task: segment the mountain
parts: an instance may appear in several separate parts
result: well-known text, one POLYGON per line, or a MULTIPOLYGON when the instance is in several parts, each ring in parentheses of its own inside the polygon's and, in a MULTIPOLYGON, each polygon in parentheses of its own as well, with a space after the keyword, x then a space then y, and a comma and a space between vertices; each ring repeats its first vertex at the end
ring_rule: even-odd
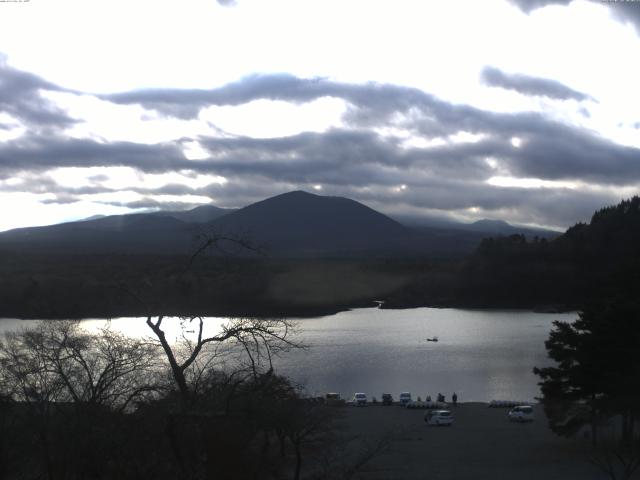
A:
POLYGON ((322 196, 301 191, 294 191, 266 199, 237 210, 205 205, 186 211, 169 211, 100 217, 45 227, 24 228, 0 233, 0 248, 21 252, 64 253, 189 254, 197 249, 196 234, 205 231, 220 233, 234 237, 241 237, 262 248, 271 256, 307 258, 316 256, 353 257, 373 255, 388 256, 417 256, 448 257, 465 255, 472 252, 485 237, 507 235, 522 232, 533 239, 533 230, 524 230, 499 221, 482 220, 473 224, 464 224, 443 220, 438 225, 409 227, 356 201, 341 197, 322 196))
POLYGON ((273 197, 253 204, 218 219, 211 224, 215 231, 241 233, 257 244, 264 247, 271 253, 282 255, 302 256, 331 254, 346 255, 378 252, 397 253, 404 248, 416 253, 422 247, 420 235, 388 217, 358 202, 347 198, 322 196, 300 191, 295 191, 273 197))
POLYGON ((513 231, 518 229, 512 226, 505 221, 501 220, 481 219, 466 226, 467 229, 475 231, 489 232, 510 233, 516 233, 513 231))
POLYGON ((78 221, 48 226, 22 228, 0 233, 0 246, 14 251, 50 253, 79 253, 83 254, 100 253, 139 254, 188 254, 195 250, 194 236, 207 224, 235 210, 221 208, 211 205, 202 205, 187 211, 160 211, 156 212, 106 216, 98 215, 78 221))
POLYGON ((0 233, 0 247, 9 250, 21 252, 88 254, 96 253, 116 253, 133 254, 148 253, 155 254, 178 253, 188 253, 192 242, 194 226, 169 216, 149 214, 129 214, 108 216, 95 219, 64 223, 50 226, 22 228, 0 233))
POLYGON ((235 211, 235 209, 222 208, 211 205, 201 205, 190 210, 182 211, 164 211, 154 212, 153 215, 160 216, 169 216, 188 223, 193 223, 204 224, 209 223, 227 214, 235 211))
POLYGON ((502 220, 483 219, 469 224, 463 224, 462 228, 471 231, 486 233, 493 236, 498 235, 513 235, 522 234, 529 238, 537 237, 550 239, 558 236, 562 234, 562 232, 547 229, 526 227, 512 225, 502 220))
POLYGON ((537 236, 543 238, 553 238, 563 233, 553 230, 512 225, 502 220, 486 219, 482 219, 472 223, 465 223, 456 221, 448 218, 423 216, 394 216, 395 219, 404 225, 422 231, 430 231, 435 229, 443 231, 458 232, 473 232, 481 235, 472 235, 468 237, 460 237, 461 241, 469 241, 474 242, 474 248, 478 241, 485 237, 521 234, 531 238, 537 236))
POLYGON ((414 231, 358 202, 346 198, 321 196, 297 191, 276 196, 253 204, 238 210, 227 210, 208 205, 184 212, 167 211, 141 214, 117 215, 42 227, 23 228, 0 233, 0 247, 16 251, 64 253, 122 253, 185 254, 195 250, 194 236, 200 231, 207 230, 250 239, 255 244, 266 249, 269 254, 278 256, 355 255, 374 253, 418 252, 423 248, 422 237, 414 231))

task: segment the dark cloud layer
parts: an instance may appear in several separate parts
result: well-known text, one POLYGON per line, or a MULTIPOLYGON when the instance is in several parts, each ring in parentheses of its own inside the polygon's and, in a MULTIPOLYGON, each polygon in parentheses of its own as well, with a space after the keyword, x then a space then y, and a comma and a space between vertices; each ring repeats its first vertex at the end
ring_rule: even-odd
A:
POLYGON ((572 0, 509 0, 509 2, 515 5, 527 14, 534 10, 550 5, 566 5, 570 4, 572 0))
MULTIPOLYGON (((154 89, 106 95, 102 99, 122 104, 138 104, 168 116, 195 118, 201 109, 211 105, 238 105, 261 99, 303 103, 326 97, 340 98, 348 105, 342 127, 319 133, 306 132, 281 138, 220 137, 204 136, 151 145, 128 142, 104 142, 66 137, 62 131, 32 131, 17 139, 0 144, 0 178, 20 177, 24 183, 2 189, 53 193, 57 203, 74 202, 83 195, 113 192, 100 176, 90 179, 91 185, 75 188, 58 185, 46 173, 56 167, 126 166, 151 174, 175 171, 222 175, 229 181, 224 185, 214 183, 202 187, 174 184, 152 189, 144 185, 134 185, 127 189, 141 194, 142 200, 127 204, 131 207, 156 207, 160 204, 151 195, 202 195, 215 199, 218 206, 239 206, 285 191, 322 185, 321 193, 348 196, 382 209, 391 202, 401 208, 458 211, 474 207, 515 221, 564 226, 588 217, 592 209, 617 200, 611 190, 576 191, 563 188, 528 189, 495 187, 486 183, 490 177, 509 175, 555 180, 577 180, 598 185, 640 185, 640 150, 616 144, 589 131, 557 122, 537 113, 498 113, 446 102, 418 89, 382 84, 350 84, 321 79, 303 79, 283 74, 252 76, 220 88, 205 90, 154 89), (446 138, 462 131, 480 135, 475 142, 450 142, 425 148, 404 145, 404 138, 380 134, 378 128, 395 127, 411 133, 413 137, 426 140, 446 138), (210 155, 203 160, 187 160, 182 145, 195 139, 210 155), (522 141, 518 149, 511 143, 512 136, 522 141)), ((53 107, 40 101, 39 89, 57 90, 56 86, 30 75, 6 68, 0 70, 0 81, 6 81, 24 104, 34 106, 26 115, 38 120, 53 107), (20 88, 10 80, 24 77, 20 88)), ((553 81, 502 75, 523 93, 542 92, 548 96, 582 99, 581 94, 553 81)), ((63 116, 50 122, 59 128, 71 121, 63 116)), ((17 108, 14 99, 8 108, 2 103, 2 109, 17 108)))
POLYGON ((70 118, 67 114, 41 95, 41 90, 50 91, 63 91, 63 89, 32 74, 14 69, 8 65, 4 56, 0 53, 0 112, 4 112, 31 127, 40 128, 44 127, 63 128, 74 123, 74 119, 70 118))
POLYGON ((181 168, 188 164, 178 145, 172 144, 149 145, 126 142, 103 143, 88 139, 78 139, 55 135, 27 135, 0 145, 0 173, 23 170, 40 171, 60 167, 126 166, 130 166, 146 172, 157 173, 181 168))
POLYGON ((490 86, 502 88, 515 91, 526 95, 547 97, 552 99, 584 101, 592 98, 585 94, 572 89, 559 82, 553 80, 540 78, 519 74, 508 74, 494 67, 486 66, 481 73, 481 78, 484 83, 490 86))
POLYGON ((608 2, 612 17, 623 23, 630 23, 634 25, 636 31, 640 36, 640 3, 636 2, 608 2))
MULTIPOLYGON (((340 172, 344 165, 366 164, 370 167, 385 165, 400 168, 418 167, 434 175, 455 175, 461 177, 487 178, 492 172, 485 162, 486 157, 496 158, 513 174, 556 180, 582 179, 609 184, 624 184, 632 180, 640 183, 640 165, 638 149, 618 145, 591 132, 554 121, 536 113, 497 113, 442 101, 418 89, 378 84, 352 85, 320 79, 302 79, 286 75, 252 77, 218 89, 203 91, 143 91, 115 96, 114 101, 139 103, 149 108, 166 108, 164 114, 186 105, 195 114, 201 108, 211 105, 236 105, 258 99, 276 99, 294 102, 305 102, 327 96, 344 99, 350 107, 344 119, 350 128, 342 131, 332 130, 323 134, 307 133, 279 139, 226 138, 205 138, 201 139, 216 160, 210 164, 223 174, 255 171, 286 176, 299 175, 319 175, 323 171, 340 172), (452 135, 461 131, 486 135, 480 142, 457 144, 425 149, 404 149, 399 147, 397 138, 380 138, 371 128, 391 125, 401 127, 422 138, 452 135), (522 140, 521 148, 514 148, 509 141, 514 135, 522 140)), ((521 76, 503 77, 515 84, 522 90, 567 98, 581 99, 587 96, 555 82, 521 76)))
MULTIPOLYGON (((624 23, 631 23, 635 28, 637 33, 640 34, 640 3, 635 1, 597 0, 589 0, 596 4, 605 5, 609 8, 611 16, 618 21, 624 23)), ((527 14, 534 10, 550 5, 569 5, 574 0, 507 0, 511 3, 515 5, 527 14)))

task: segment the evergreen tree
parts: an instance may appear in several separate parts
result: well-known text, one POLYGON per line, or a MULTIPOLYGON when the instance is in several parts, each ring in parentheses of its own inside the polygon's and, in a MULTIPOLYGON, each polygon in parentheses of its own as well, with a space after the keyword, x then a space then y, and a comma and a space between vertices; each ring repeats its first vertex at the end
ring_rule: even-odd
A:
POLYGON ((617 299, 606 302, 592 303, 579 314, 579 319, 571 323, 554 321, 555 328, 545 343, 550 358, 556 361, 556 367, 535 368, 534 372, 542 378, 540 385, 543 395, 543 402, 553 430, 560 435, 572 435, 586 424, 591 424, 594 444, 597 440, 597 423, 619 414, 622 420, 622 443, 631 443, 634 433, 633 428, 640 409, 640 356, 637 351, 640 340, 640 306, 636 300, 617 299))

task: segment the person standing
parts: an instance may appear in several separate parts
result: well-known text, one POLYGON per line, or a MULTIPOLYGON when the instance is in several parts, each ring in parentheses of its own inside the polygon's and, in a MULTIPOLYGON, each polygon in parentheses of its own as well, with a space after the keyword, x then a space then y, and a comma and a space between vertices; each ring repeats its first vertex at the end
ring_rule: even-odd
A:
POLYGON ((452 402, 455 407, 457 404, 457 398, 458 398, 456 393, 454 392, 452 396, 452 402))

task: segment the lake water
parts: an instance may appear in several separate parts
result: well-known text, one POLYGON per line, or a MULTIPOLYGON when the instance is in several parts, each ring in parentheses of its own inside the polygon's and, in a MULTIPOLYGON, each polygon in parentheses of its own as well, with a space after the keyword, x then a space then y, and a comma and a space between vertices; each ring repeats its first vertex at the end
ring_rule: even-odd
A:
MULTIPOLYGON (((554 320, 573 321, 576 313, 546 314, 521 311, 501 311, 423 308, 402 310, 383 310, 375 308, 351 310, 328 316, 298 320, 299 332, 297 339, 310 347, 306 350, 290 352, 276 362, 276 369, 301 384, 310 395, 322 395, 327 392, 340 392, 345 399, 357 391, 379 398, 383 392, 392 392, 396 398, 400 391, 411 391, 414 397, 430 395, 434 398, 440 391, 449 399, 453 391, 457 392, 460 401, 487 401, 494 399, 530 401, 539 396, 538 379, 532 372, 533 366, 544 366, 549 364, 544 345, 554 320), (427 342, 426 338, 438 336, 439 342, 427 342)), ((122 318, 111 320, 112 327, 132 335, 149 335, 148 328, 142 318, 122 318)), ((15 329, 22 325, 29 325, 31 321, 4 319, 0 321, 0 332, 15 329)), ((171 328, 169 339, 180 332, 178 319, 168 319, 164 322, 171 328)), ((206 319, 208 331, 217 330, 225 318, 206 319)), ((93 329, 104 324, 105 320, 85 320, 86 328, 93 329)))

